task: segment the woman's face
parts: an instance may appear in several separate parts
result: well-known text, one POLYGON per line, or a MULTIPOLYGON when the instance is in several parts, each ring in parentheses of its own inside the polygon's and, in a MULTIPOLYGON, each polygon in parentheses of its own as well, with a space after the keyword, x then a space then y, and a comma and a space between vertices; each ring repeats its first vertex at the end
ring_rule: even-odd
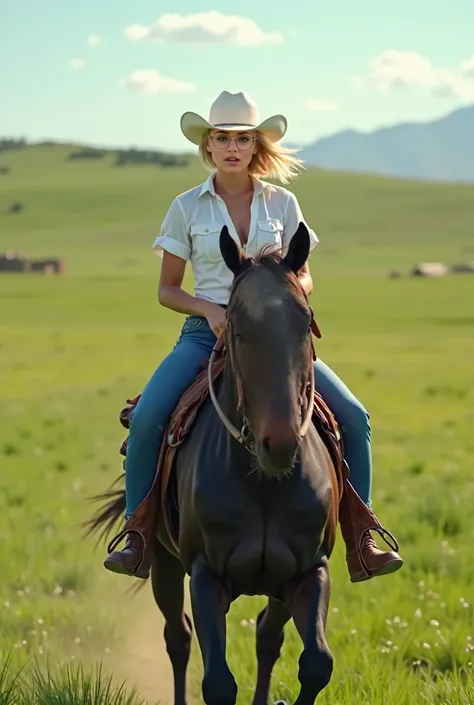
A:
POLYGON ((258 151, 258 145, 255 131, 220 131, 217 129, 212 131, 207 140, 206 148, 211 155, 217 169, 229 173, 247 171, 253 156, 258 151))

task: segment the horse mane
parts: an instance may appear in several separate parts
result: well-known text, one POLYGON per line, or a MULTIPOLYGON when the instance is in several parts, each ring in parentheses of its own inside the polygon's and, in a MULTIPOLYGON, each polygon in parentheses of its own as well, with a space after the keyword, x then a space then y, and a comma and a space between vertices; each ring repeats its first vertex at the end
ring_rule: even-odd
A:
POLYGON ((261 267, 272 272, 275 278, 288 288, 295 299, 304 309, 308 308, 309 303, 306 293, 301 284, 297 275, 288 267, 284 264, 284 257, 279 251, 275 251, 271 245, 265 245, 252 257, 247 257, 243 262, 241 272, 235 277, 231 289, 230 294, 229 305, 236 290, 249 271, 255 271, 255 268, 261 267))

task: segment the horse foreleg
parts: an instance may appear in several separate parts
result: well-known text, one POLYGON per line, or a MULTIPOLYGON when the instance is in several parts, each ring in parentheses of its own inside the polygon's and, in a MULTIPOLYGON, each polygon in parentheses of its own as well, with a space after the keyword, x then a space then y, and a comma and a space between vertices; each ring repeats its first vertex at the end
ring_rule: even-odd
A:
POLYGON ((281 648, 284 640, 284 626, 292 616, 284 604, 270 597, 266 608, 258 614, 256 629, 256 645, 258 669, 257 674, 257 684, 252 705, 267 705, 268 701, 272 672, 275 664, 280 655, 281 648))
POLYGON ((155 544, 151 570, 152 588, 155 600, 165 619, 164 637, 168 654, 172 665, 174 680, 174 705, 186 705, 186 674, 190 653, 192 637, 192 626, 190 618, 184 611, 184 581, 185 573, 180 561, 168 551, 157 539, 155 544))
POLYGON ((226 616, 231 603, 231 597, 214 577, 202 560, 198 560, 192 567, 190 582, 190 591, 194 622, 197 636, 201 650, 204 668, 204 675, 202 683, 202 692, 204 703, 208 705, 235 705, 237 696, 237 685, 226 661, 226 616))
POLYGON ((330 593, 330 581, 327 560, 322 564, 317 566, 292 590, 286 601, 299 634, 303 642, 304 648, 299 660, 299 671, 298 676, 301 688, 294 705, 313 705, 318 695, 328 684, 331 678, 333 667, 333 657, 326 640, 325 632, 330 593))

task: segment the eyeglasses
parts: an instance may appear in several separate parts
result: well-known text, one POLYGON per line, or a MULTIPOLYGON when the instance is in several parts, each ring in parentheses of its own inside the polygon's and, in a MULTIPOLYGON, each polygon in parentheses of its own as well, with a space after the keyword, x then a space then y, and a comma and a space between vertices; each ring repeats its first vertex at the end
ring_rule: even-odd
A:
POLYGON ((236 138, 234 138, 224 133, 219 133, 209 136, 209 138, 216 149, 220 150, 224 150, 228 148, 234 139, 239 150, 240 151, 248 151, 253 145, 256 138, 249 135, 241 135, 236 138))

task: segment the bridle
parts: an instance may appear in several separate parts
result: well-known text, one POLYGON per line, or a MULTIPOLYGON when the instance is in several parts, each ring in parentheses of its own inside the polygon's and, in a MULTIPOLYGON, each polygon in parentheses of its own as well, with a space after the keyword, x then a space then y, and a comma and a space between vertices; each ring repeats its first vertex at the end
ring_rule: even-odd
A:
MULTIPOLYGON (((236 363, 233 347, 232 324, 229 316, 227 316, 226 332, 227 336, 227 348, 230 359, 231 367, 237 390, 237 410, 242 419, 242 425, 240 431, 228 418, 220 406, 215 392, 213 380, 213 368, 219 349, 222 349, 222 336, 218 339, 211 353, 208 365, 208 380, 210 396, 215 409, 222 422, 232 436, 245 447, 249 447, 249 442, 252 434, 252 430, 245 414, 243 384, 236 363)), ((305 416, 299 432, 301 439, 305 436, 311 423, 313 414, 315 385, 313 363, 316 358, 314 346, 311 339, 312 360, 306 382, 302 385, 308 399, 308 404, 305 416)), ((311 331, 316 337, 321 338, 321 334, 315 321, 313 311, 310 306, 311 316, 311 331)), ((301 394, 300 398, 303 404, 305 394, 301 394)))

